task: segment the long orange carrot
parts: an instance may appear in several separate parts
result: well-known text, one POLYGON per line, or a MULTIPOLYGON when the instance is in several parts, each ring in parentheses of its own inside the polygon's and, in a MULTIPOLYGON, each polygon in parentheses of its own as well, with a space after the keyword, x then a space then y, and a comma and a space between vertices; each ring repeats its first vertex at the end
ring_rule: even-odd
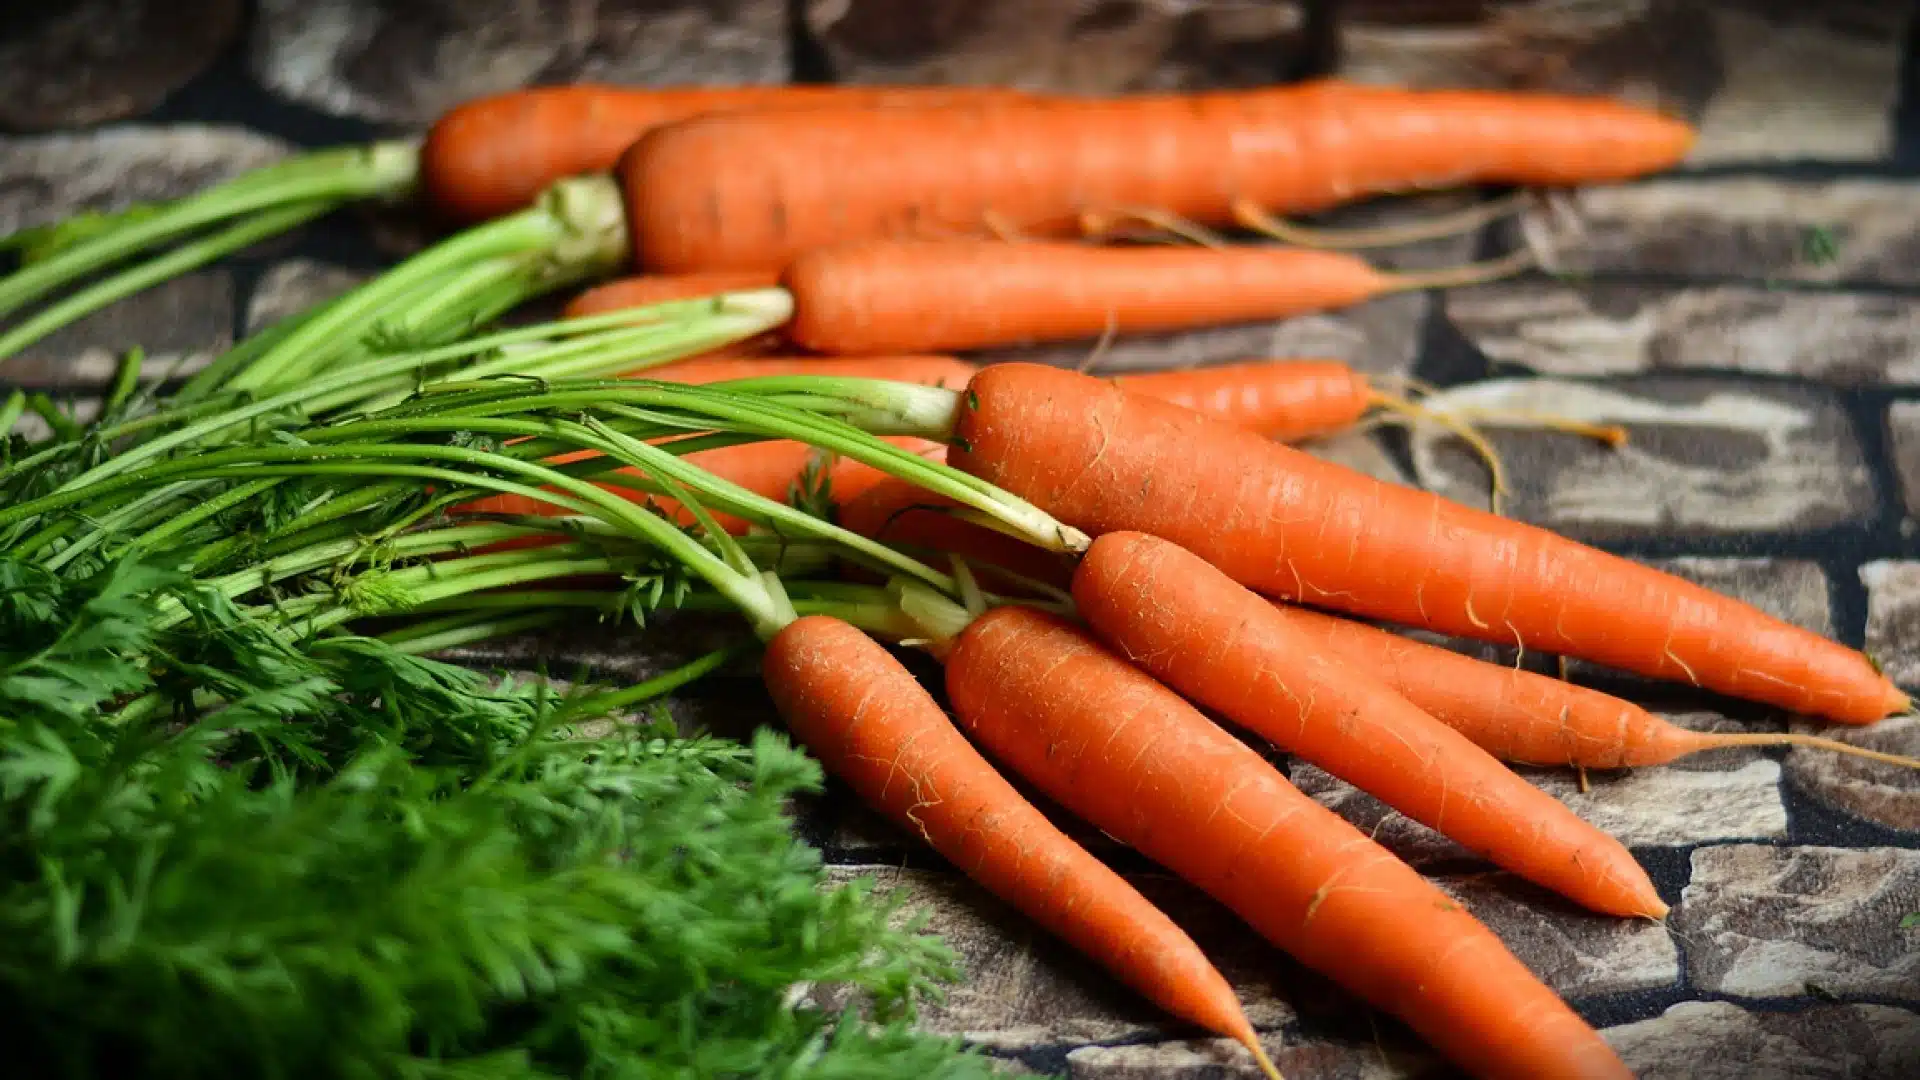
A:
POLYGON ((1072 591, 1079 613, 1104 640, 1171 688, 1330 772, 1507 869, 1603 914, 1663 918, 1668 910, 1651 879, 1622 844, 1577 817, 1566 805, 1519 777, 1466 737, 1429 715, 1361 665, 1299 633, 1266 601, 1193 554, 1167 541, 1135 532, 1110 532, 1096 539, 1074 573, 1072 591))
POLYGON ((1072 242, 956 240, 875 240, 813 249, 794 258, 781 279, 794 298, 795 314, 783 333, 807 349, 837 353, 959 350, 1192 328, 1279 318, 1348 306, 1389 293, 1479 280, 1518 268, 1518 258, 1433 273, 1397 275, 1378 271, 1361 257, 1344 252, 1285 247, 1098 246, 1072 242))
POLYGON ((1583 658, 1657 678, 1680 679, 1721 692, 1850 723, 1866 723, 1908 708, 1908 698, 1859 653, 1690 582, 1530 526, 1463 506, 1427 492, 1382 482, 1206 417, 1072 372, 1031 364, 997 364, 982 370, 959 397, 950 462, 1022 497, 1089 535, 1130 529, 1176 541, 1256 591, 1400 623, 1583 658))
POLYGON ((1385 400, 1364 375, 1341 361, 1287 358, 1211 365, 1203 367, 1101 376, 1128 391, 1174 403, 1271 438, 1291 442, 1333 434, 1351 428, 1374 406, 1385 400))
POLYGON ((1172 692, 1061 619, 1026 608, 1000 606, 961 631, 946 658, 946 686, 963 727, 999 762, 1078 815, 1222 901, 1272 942, 1380 1008, 1402 1019, 1459 1065, 1487 1080, 1592 1080, 1631 1076, 1605 1042, 1464 909, 1349 823, 1296 790, 1269 763, 1172 692))
POLYGON ((698 115, 742 109, 769 110, 815 107, 831 103, 870 105, 975 100, 985 96, 1014 96, 1014 91, 997 88, 755 85, 726 87, 629 87, 591 83, 517 90, 467 101, 443 114, 430 130, 421 149, 421 181, 433 208, 454 220, 470 223, 527 207, 547 185, 564 177, 607 170, 630 144, 652 128, 698 115))
POLYGON ((1276 614, 1304 639, 1338 653, 1350 666, 1380 678, 1401 695, 1497 757, 1516 763, 1601 769, 1659 766, 1702 751, 1743 746, 1798 746, 1826 750, 1906 767, 1920 767, 1920 761, 1803 733, 1702 732, 1682 728, 1637 705, 1600 691, 1523 669, 1494 664, 1359 622, 1284 603, 1275 603, 1276 614))
POLYGON ((1480 182, 1562 185, 1618 180, 1667 168, 1685 156, 1693 132, 1680 122, 1610 100, 1470 91, 1409 91, 1326 81, 1251 91, 956 103, 931 113, 839 107, 705 116, 656 129, 637 141, 618 163, 638 265, 653 271, 774 268, 813 248, 862 239, 1012 234, 1066 236, 1142 209, 1209 225, 1255 220, 1262 211, 1309 211, 1378 194, 1480 182))
POLYGON ((925 841, 968 876, 1094 960, 1168 1012, 1240 1042, 1277 1078, 1232 989, 1188 935, 1117 874, 1060 831, 981 757, 909 671, 864 633, 837 619, 811 615, 790 623, 768 642, 762 672, 778 710, 799 741, 874 809, 925 841))
POLYGON ((885 379, 931 386, 961 387, 979 370, 978 366, 953 357, 935 354, 905 354, 901 355, 850 357, 823 357, 784 355, 745 357, 720 357, 705 355, 633 373, 636 377, 691 384, 788 375, 818 375, 849 378, 885 379))

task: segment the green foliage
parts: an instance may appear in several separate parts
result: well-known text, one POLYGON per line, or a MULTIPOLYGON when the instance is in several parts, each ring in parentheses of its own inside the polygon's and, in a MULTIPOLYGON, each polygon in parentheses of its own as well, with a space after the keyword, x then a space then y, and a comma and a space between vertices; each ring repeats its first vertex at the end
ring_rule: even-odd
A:
POLYGON ((909 1028, 911 1003, 954 972, 951 955, 863 885, 827 889, 817 853, 793 836, 785 800, 820 783, 818 768, 778 736, 764 732, 748 745, 620 724, 604 738, 580 738, 581 711, 537 682, 489 686, 477 674, 350 635, 298 642, 158 564, 128 561, 79 579, 0 559, 0 995, 13 1074, 52 1077, 807 1077, 988 1076, 986 1061, 909 1028), (792 1005, 798 988, 846 985, 874 1008, 872 1018, 792 1005), (153 630, 158 610, 184 604, 192 617, 166 633, 153 630))

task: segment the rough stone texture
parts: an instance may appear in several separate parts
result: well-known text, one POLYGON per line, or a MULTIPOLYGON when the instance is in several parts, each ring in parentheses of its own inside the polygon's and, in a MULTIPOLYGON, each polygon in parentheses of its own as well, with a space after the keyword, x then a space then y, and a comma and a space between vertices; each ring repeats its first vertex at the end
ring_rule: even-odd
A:
MULTIPOLYGON (((1523 410, 1627 427, 1632 441, 1618 450, 1585 439, 1533 431, 1505 431, 1491 437, 1506 460, 1512 492, 1502 508, 1511 517, 1592 538, 1656 533, 1671 535, 1810 530, 1867 518, 1875 506, 1870 476, 1844 415, 1830 398, 1817 392, 1715 381, 1647 378, 1600 384, 1546 379, 1485 381, 1445 393, 1447 405, 1523 410)), ((1429 425, 1414 429, 1412 449, 1416 474, 1423 484, 1458 501, 1486 507, 1488 483, 1484 467, 1456 438, 1429 425)))
POLYGON ((136 202, 173 198, 192 193, 281 157, 290 149, 278 140, 237 128, 184 124, 162 128, 140 127, 112 128, 95 133, 0 137, 0 234, 62 220, 82 211, 112 211, 136 202))
POLYGON ((1892 403, 1888 411, 1887 428, 1896 471, 1900 482, 1903 506, 1909 518, 1920 516, 1920 402, 1899 401, 1892 403))
POLYGON ((1039 90, 1086 92, 1263 85, 1282 77, 1302 48, 1302 5, 1290 0, 926 0, 908 5, 884 0, 803 0, 804 23, 837 81, 861 83, 996 84, 1039 90))
POLYGON ((1820 635, 1831 638, 1834 632, 1826 575, 1817 563, 1801 560, 1688 556, 1644 561, 1658 569, 1755 606, 1767 614, 1820 635))
MULTIPOLYGON (((1780 763, 1748 753, 1742 762, 1719 769, 1653 769, 1589 774, 1589 791, 1579 792, 1577 779, 1567 771, 1516 767, 1515 771, 1569 805, 1582 818, 1631 847, 1679 846, 1716 841, 1785 837, 1787 818, 1779 787, 1780 763)), ((1291 779, 1303 791, 1351 821, 1408 862, 1423 866, 1475 860, 1468 851, 1432 830, 1384 806, 1377 799, 1311 765, 1295 763, 1291 779)))
POLYGON ((1688 944, 1686 967, 1693 985, 1708 991, 1750 998, 1797 997, 1822 991, 1838 995, 1861 994, 1920 1001, 1920 950, 1913 949, 1913 932, 1899 928, 1902 917, 1920 910, 1920 851, 1894 848, 1865 849, 1732 845, 1701 848, 1692 854, 1692 875, 1671 921, 1688 944))
MULTIPOLYGON (((1893 828, 1920 833, 1920 770, 1853 757, 1828 750, 1810 747, 1793 749, 1785 758, 1786 776, 1795 787, 1825 803, 1857 816, 1893 828)), ((1920 759, 1920 717, 1910 715, 1883 720, 1864 730, 1829 724, 1796 724, 1794 730, 1882 752, 1920 759)))
POLYGON ((1725 1001, 1689 1001, 1672 1006, 1658 1017, 1606 1029, 1603 1034, 1641 1080, 1907 1080, 1920 1071, 1920 1013, 1881 1005, 1820 1005, 1793 1012, 1756 1012, 1725 1001))
POLYGON ((276 264, 261 274, 255 284, 247 306, 245 332, 251 334, 283 318, 340 295, 371 277, 368 273, 350 270, 308 259, 295 258, 276 264))
POLYGON ((253 29, 251 68, 270 89, 291 99, 329 112, 420 126, 461 100, 533 84, 579 82, 638 84, 784 82, 790 69, 783 0, 588 0, 559 7, 508 0, 405 2, 398 0, 344 0, 323 5, 302 0, 261 0, 253 29))
POLYGON ((0 127, 33 131, 94 124, 131 117, 146 112, 210 65, 238 29, 242 8, 241 0, 198 0, 190 18, 182 19, 179 5, 155 0, 81 0, 61 5, 13 5, 0 18, 0 127))
POLYGON ((1376 437, 1370 434, 1351 432, 1338 434, 1301 442, 1298 448, 1316 457, 1384 481, 1411 486, 1411 482, 1397 462, 1389 455, 1376 437))
MULTIPOLYGON (((1246 1050, 1228 1039, 1207 1039, 1120 1046, 1087 1046, 1067 1054, 1067 1076, 1072 1080, 1233 1080, 1263 1076, 1246 1050)), ((1282 1076, 1326 1080, 1412 1080, 1417 1077, 1431 1077, 1438 1063, 1432 1057, 1398 1046, 1387 1052, 1377 1045, 1288 1037, 1263 1039, 1263 1046, 1282 1076)))
POLYGON ((1901 53, 1911 12, 1907 6, 1869 2, 1811 5, 1765 0, 1729 0, 1708 4, 1650 0, 1625 0, 1608 4, 1520 3, 1454 5, 1462 10, 1422 19, 1397 3, 1371 18, 1361 3, 1341 26, 1342 76, 1355 80, 1417 86, 1467 86, 1602 93, 1675 110, 1698 126, 1699 139, 1689 161, 1698 163, 1799 158, 1876 161, 1891 152, 1901 53))
POLYGON ((233 281, 226 269, 208 269, 177 278, 125 299, 30 345, 6 362, 5 377, 22 385, 68 389, 100 386, 112 378, 127 350, 136 345, 145 349, 144 378, 195 371, 232 343, 235 300, 233 281))
MULTIPOLYGON (((956 874, 870 865, 830 867, 828 879, 842 881, 869 874, 884 888, 908 888, 909 908, 927 911, 930 931, 939 933, 959 955, 969 977, 951 990, 947 1000, 922 1013, 927 1028, 961 1035, 991 1048, 1016 1049, 1034 1045, 1191 1035, 1194 1029, 1162 1018, 1153 1007, 1101 969, 968 880, 956 874)), ((1274 982, 1290 968, 1276 951, 1259 944, 1230 921, 1230 916, 1182 883, 1161 877, 1137 877, 1128 879, 1191 934, 1235 987, 1250 1020, 1261 1030, 1283 1026, 1295 1018, 1274 982)))
POLYGON ((1752 281, 1812 283, 1851 282, 1910 285, 1920 279, 1920 191, 1915 185, 1882 179, 1801 180, 1733 176, 1650 180, 1635 184, 1585 188, 1557 210, 1533 208, 1522 219, 1554 269, 1563 273, 1657 273, 1752 281))
POLYGON ((1866 293, 1807 293, 1742 286, 1671 288, 1624 283, 1528 281, 1496 284, 1446 293, 1441 302, 1452 326, 1489 358, 1547 375, 1590 376, 1631 374, 1660 370, 1724 370, 1815 378, 1845 384, 1920 382, 1920 314, 1908 298, 1866 293))
POLYGON ((1907 688, 1920 687, 1920 563, 1901 560, 1882 560, 1868 563, 1860 568, 1860 577, 1868 591, 1868 611, 1863 648, 1897 684, 1907 688))
POLYGON ((1621 920, 1572 910, 1568 904, 1521 880, 1503 873, 1438 879, 1436 883, 1494 931, 1520 960, 1559 994, 1571 1000, 1675 985, 1680 979, 1680 955, 1678 945, 1664 927, 1640 920, 1621 920))

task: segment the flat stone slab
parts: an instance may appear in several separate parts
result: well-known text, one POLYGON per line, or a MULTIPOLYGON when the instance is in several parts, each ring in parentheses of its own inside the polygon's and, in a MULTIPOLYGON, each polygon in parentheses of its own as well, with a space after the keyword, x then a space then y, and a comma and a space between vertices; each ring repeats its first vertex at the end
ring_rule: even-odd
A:
MULTIPOLYGON (((1871 478, 1849 423, 1834 398, 1817 391, 1716 380, 1647 377, 1595 383, 1556 379, 1499 379, 1470 384, 1438 394, 1431 407, 1521 411, 1626 427, 1629 444, 1615 449, 1590 439, 1542 431, 1492 430, 1491 439, 1505 460, 1512 489, 1502 511, 1514 518, 1590 539, 1652 535, 1668 537, 1768 531, 1809 531, 1869 517, 1876 507, 1871 478)), ((1452 500, 1487 507, 1490 480, 1484 466, 1456 437, 1430 424, 1414 428, 1410 449, 1418 481, 1452 500)))
POLYGON ((1920 562, 1901 560, 1877 560, 1859 567, 1859 577, 1867 589, 1868 603, 1864 649, 1894 682, 1904 687, 1920 687, 1920 562))
POLYGON ((253 19, 250 65, 256 77, 278 95, 329 112, 412 126, 424 125, 462 100, 535 84, 602 82, 622 84, 754 84, 786 81, 791 70, 783 0, 589 0, 559 8, 494 0, 456 4, 404 4, 365 0, 318 4, 296 0, 261 0, 253 19))
POLYGON ((1820 379, 1836 385, 1920 382, 1920 313, 1908 297, 1856 292, 1810 292, 1739 285, 1670 288, 1619 282, 1527 281, 1492 284, 1445 293, 1441 301, 1448 322, 1488 358, 1546 375, 1585 377, 1668 371, 1719 370, 1820 379))
MULTIPOLYGON (((198 0, 190 18, 182 18, 179 6, 157 0, 74 0, 26 15, 27 26, 12 27, 0 45, 0 127, 30 131, 90 125, 135 116, 148 111, 212 64, 239 27, 243 6, 240 0, 198 0)), ((18 11, 8 13, 13 21, 24 17, 18 11)))
POLYGON ((280 140, 236 127, 181 124, 162 127, 130 126, 77 134, 0 137, 0 236, 25 228, 61 221, 83 211, 113 211, 135 202, 178 198, 284 157, 292 149, 280 140))
POLYGON ((1546 250, 1553 269, 1568 274, 1651 274, 1781 283, 1863 283, 1909 286, 1920 280, 1920 192, 1913 184, 1881 179, 1791 180, 1768 177, 1657 178, 1633 184, 1582 188, 1574 198, 1571 218, 1537 207, 1527 214, 1535 233, 1553 237, 1546 250))
POLYGON ((1724 1001, 1691 1001, 1672 1006, 1658 1017, 1606 1029, 1603 1034, 1641 1080, 1909 1080, 1920 1060, 1920 1013, 1883 1005, 1821 1005, 1790 1012, 1758 1012, 1724 1001))
MULTIPOLYGON (((1920 833, 1920 770, 1898 765, 1867 760, 1817 748, 1795 748, 1785 758, 1786 775, 1791 785, 1829 806, 1888 828, 1920 833)), ((1882 720, 1862 730, 1836 724, 1796 723, 1793 730, 1885 753, 1920 759, 1920 716, 1909 715, 1882 720)))
POLYGON ((923 83, 1011 85, 1029 89, 1086 92, 1262 85, 1273 81, 1304 47, 1302 4, 1293 2, 1249 4, 1225 0, 1201 0, 1172 4, 1100 0, 928 0, 906 5, 884 0, 804 0, 803 27, 823 54, 836 81, 855 83, 923 83))
POLYGON ((1795 846, 1740 845, 1702 847, 1692 854, 1692 874, 1671 921, 1686 942, 1688 978, 1702 990, 1749 998, 1800 997, 1810 994, 1862 995, 1920 1001, 1920 949, 1915 949, 1916 931, 1900 928, 1903 917, 1920 911, 1920 851, 1895 848, 1854 849, 1795 846))

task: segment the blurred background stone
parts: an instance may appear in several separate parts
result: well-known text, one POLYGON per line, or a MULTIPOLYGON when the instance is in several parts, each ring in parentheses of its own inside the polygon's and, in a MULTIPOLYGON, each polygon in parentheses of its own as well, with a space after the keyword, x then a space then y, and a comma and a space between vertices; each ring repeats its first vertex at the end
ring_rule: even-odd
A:
POLYGON ((784 0, 594 0, 553 5, 525 0, 260 0, 251 42, 251 69, 271 90, 313 108, 407 126, 423 126, 447 108, 469 98, 539 83, 604 82, 628 84, 784 82, 791 74, 784 0))
POLYGON ((802 0, 804 26, 821 51, 832 77, 841 82, 993 84, 1081 92, 1265 85, 1288 78, 1308 52, 1305 5, 1294 0, 921 0, 912 4, 887 0, 802 0))
POLYGON ((26 132, 81 127, 144 114, 210 66, 239 31, 244 6, 241 0, 201 0, 185 5, 167 0, 72 0, 64 3, 12 3, 0 7, 0 127, 26 132))

